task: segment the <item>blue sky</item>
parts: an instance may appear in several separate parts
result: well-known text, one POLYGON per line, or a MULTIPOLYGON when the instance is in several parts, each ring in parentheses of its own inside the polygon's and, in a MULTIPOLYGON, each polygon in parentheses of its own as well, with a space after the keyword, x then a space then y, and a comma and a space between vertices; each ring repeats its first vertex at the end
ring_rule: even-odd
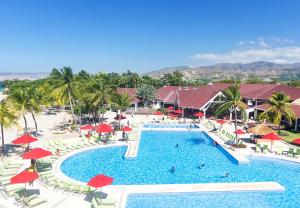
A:
POLYGON ((107 72, 113 71, 121 72, 129 69, 141 73, 166 67, 183 65, 196 66, 224 62, 248 62, 260 60, 271 61, 279 63, 291 63, 300 61, 300 1, 292 0, 185 0, 178 1, 156 0, 135 0, 120 1, 112 0, 34 0, 1 0, 0 5, 0 72, 47 72, 56 67, 70 66, 76 71, 83 69, 92 72, 102 71, 107 72))

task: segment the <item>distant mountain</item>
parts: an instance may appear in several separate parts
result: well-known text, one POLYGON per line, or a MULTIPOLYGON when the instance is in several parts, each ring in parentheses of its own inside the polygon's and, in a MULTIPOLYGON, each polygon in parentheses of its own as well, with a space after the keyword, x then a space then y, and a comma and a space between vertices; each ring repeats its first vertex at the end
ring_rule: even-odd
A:
POLYGON ((4 73, 0 72, 0 81, 9 80, 17 79, 20 80, 34 80, 44 78, 48 76, 50 74, 48 73, 4 73))
POLYGON ((241 63, 221 63, 209 66, 193 67, 195 68, 187 67, 173 67, 161 69, 156 71, 152 71, 145 74, 154 77, 160 77, 167 73, 171 73, 175 71, 179 71, 187 78, 210 78, 218 80, 219 79, 229 78, 235 76, 243 78, 252 75, 260 76, 262 78, 283 78, 281 77, 291 78, 296 77, 300 75, 300 63, 288 64, 279 64, 268 62, 259 61, 255 62, 243 64, 241 63))

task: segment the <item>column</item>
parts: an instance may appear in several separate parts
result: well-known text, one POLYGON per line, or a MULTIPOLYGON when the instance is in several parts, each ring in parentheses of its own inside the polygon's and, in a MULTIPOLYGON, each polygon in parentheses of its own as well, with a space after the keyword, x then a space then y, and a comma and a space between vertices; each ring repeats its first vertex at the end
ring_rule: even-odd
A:
POLYGON ((298 118, 296 118, 295 121, 295 126, 294 130, 297 131, 298 129, 298 118))

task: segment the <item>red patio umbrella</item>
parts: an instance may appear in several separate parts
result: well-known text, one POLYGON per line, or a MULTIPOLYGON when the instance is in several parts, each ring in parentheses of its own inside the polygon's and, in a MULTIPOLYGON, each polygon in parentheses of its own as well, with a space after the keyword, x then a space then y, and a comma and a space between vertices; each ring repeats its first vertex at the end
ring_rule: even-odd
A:
POLYGON ((194 115, 195 117, 199 117, 199 118, 204 116, 205 115, 201 112, 196 113, 194 115))
POLYGON ((300 145, 300 138, 296 139, 294 139, 292 143, 295 144, 300 145))
POLYGON ((241 134, 245 134, 246 132, 240 129, 237 130, 233 133, 240 135, 241 134))
POLYGON ((159 111, 157 111, 153 114, 160 116, 158 115, 163 115, 163 113, 159 111))
POLYGON ((283 140, 282 139, 282 138, 278 136, 278 135, 273 132, 268 134, 267 134, 262 137, 261 139, 264 139, 272 141, 271 142, 271 152, 272 150, 273 141, 283 140))
POLYGON ((103 133, 112 132, 113 130, 111 126, 107 124, 103 123, 101 124, 96 127, 96 131, 100 133, 103 133))
POLYGON ((184 112, 180 109, 175 110, 177 111, 173 111, 178 114, 182 114, 184 112))
POLYGON ((96 176, 90 179, 90 180, 87 184, 87 185, 95 188, 99 188, 112 184, 112 183, 114 179, 112 177, 106 176, 102 174, 100 174, 96 176))
POLYGON ((126 119, 126 117, 122 115, 119 115, 119 114, 115 117, 113 118, 116 120, 121 120, 126 119))
POLYGON ((127 126, 124 127, 120 130, 125 131, 131 131, 133 129, 127 126))
POLYGON ((172 106, 170 106, 168 107, 167 108, 168 111, 173 111, 174 109, 174 107, 172 106))
POLYGON ((267 134, 262 137, 262 139, 265 139, 274 141, 278 140, 282 140, 282 138, 277 135, 276 134, 272 132, 272 133, 267 134))
POLYGON ((95 128, 93 125, 89 124, 83 126, 81 126, 80 129, 83 130, 91 130, 95 128))
POLYGON ((52 155, 52 152, 49 151, 41 148, 35 148, 23 154, 23 159, 37 159, 52 155))
POLYGON ((225 120, 221 119, 217 119, 219 120, 216 120, 216 122, 222 125, 225 123, 225 120))
POLYGON ((37 141, 37 138, 33 137, 32 136, 28 134, 25 134, 12 141, 13 144, 19 144, 19 145, 31 143, 37 141))
POLYGON ((24 183, 30 182, 33 181, 39 177, 37 173, 38 172, 32 172, 25 170, 11 178, 10 181, 11 184, 24 183))

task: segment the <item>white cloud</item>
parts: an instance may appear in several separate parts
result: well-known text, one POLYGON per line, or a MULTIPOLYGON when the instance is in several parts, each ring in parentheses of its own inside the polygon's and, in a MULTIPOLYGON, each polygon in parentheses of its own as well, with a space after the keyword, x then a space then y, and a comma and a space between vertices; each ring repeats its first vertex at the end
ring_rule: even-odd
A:
POLYGON ((300 47, 278 47, 276 48, 251 49, 240 51, 233 51, 226 53, 221 54, 215 53, 201 53, 193 55, 191 58, 196 61, 206 62, 213 63, 240 63, 247 63, 257 61, 267 61, 277 63, 289 63, 300 62, 300 47))

